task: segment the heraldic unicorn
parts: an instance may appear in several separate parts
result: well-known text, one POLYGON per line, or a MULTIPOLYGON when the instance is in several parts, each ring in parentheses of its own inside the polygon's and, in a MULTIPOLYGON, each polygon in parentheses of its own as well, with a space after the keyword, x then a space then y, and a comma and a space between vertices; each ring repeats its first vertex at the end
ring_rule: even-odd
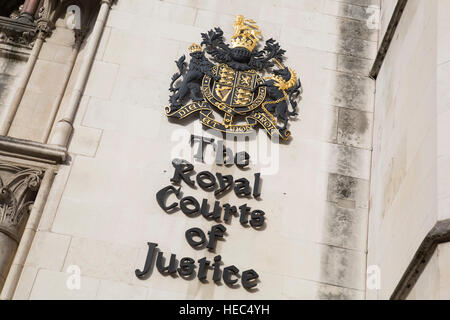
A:
POLYGON ((294 70, 287 68, 282 64, 285 52, 275 40, 271 39, 266 41, 263 50, 258 50, 257 46, 262 34, 260 29, 253 20, 245 19, 242 15, 238 15, 234 24, 234 32, 229 45, 224 42, 223 32, 219 27, 202 34, 202 41, 200 45, 194 43, 189 48, 191 58, 188 65, 184 55, 176 62, 179 72, 173 75, 169 90, 172 94, 169 100, 170 105, 165 108, 166 115, 173 118, 182 119, 198 112, 202 124, 210 128, 224 132, 235 133, 249 133, 259 124, 271 136, 275 134, 284 140, 288 140, 291 134, 287 128, 290 117, 297 115, 297 102, 300 96, 301 84, 294 70), (216 121, 213 116, 213 111, 223 114, 223 122, 216 121), (259 73, 272 74, 264 79, 259 73), (212 63, 208 58, 205 53, 212 57, 212 63))

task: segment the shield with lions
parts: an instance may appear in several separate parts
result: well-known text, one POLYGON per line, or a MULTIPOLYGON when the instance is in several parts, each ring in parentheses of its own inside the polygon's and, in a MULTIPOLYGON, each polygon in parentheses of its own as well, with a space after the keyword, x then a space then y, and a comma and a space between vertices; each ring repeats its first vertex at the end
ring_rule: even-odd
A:
POLYGON ((275 134, 285 140, 289 140, 290 132, 287 127, 289 118, 296 115, 297 99, 300 93, 301 84, 294 71, 282 64, 285 52, 274 39, 267 39, 262 50, 257 48, 261 35, 261 31, 254 21, 238 15, 233 25, 235 32, 231 39, 231 45, 225 44, 222 31, 219 27, 202 34, 202 44, 193 43, 189 48, 191 58, 188 65, 185 61, 185 56, 180 57, 176 63, 179 71, 173 75, 169 90, 172 94, 169 99, 170 105, 165 107, 165 112, 168 117, 182 119, 198 113, 201 123, 205 126, 225 133, 251 133, 257 126, 261 126, 271 136, 275 134), (263 79, 260 74, 264 74, 272 71, 272 76, 263 79), (213 58, 214 63, 209 60, 208 55, 213 58), (273 68, 279 66, 279 71, 273 68), (220 117, 215 118, 218 112, 220 117), (191 103, 185 104, 190 99, 191 103))
POLYGON ((243 115, 257 108, 264 100, 266 96, 266 87, 259 87, 256 91, 255 88, 259 85, 263 85, 264 81, 260 75, 254 70, 244 71, 237 71, 225 64, 221 64, 212 68, 212 73, 219 78, 215 80, 211 77, 207 75, 203 78, 202 89, 203 96, 213 105, 230 115, 239 114, 243 115))

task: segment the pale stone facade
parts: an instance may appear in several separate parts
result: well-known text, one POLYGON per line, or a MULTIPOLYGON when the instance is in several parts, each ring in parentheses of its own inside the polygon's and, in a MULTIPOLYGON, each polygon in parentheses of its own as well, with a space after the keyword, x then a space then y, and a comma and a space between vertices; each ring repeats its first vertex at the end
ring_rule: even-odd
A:
MULTIPOLYGON (((368 264, 378 265, 382 269, 381 289, 370 297, 383 299, 390 298, 409 265, 411 273, 416 266, 411 262, 412 258, 426 246, 424 239, 437 237, 429 232, 435 227, 448 225, 449 213, 445 206, 445 200, 448 196, 448 135, 449 121, 445 114, 449 101, 447 92, 450 74, 448 72, 448 57, 450 50, 447 37, 449 26, 442 13, 450 7, 450 1, 425 1, 408 1, 391 45, 377 79, 377 89, 375 109, 371 190, 371 221, 369 231, 368 264)), ((449 298, 445 288, 440 294, 439 287, 447 288, 449 282, 445 263, 449 262, 445 253, 449 246, 438 243, 438 247, 413 292, 409 298, 449 298), (441 277, 436 286, 421 278, 428 279, 432 277, 441 277)), ((415 260, 426 259, 425 255, 419 255, 415 260)))
MULTIPOLYGON (((425 237, 436 224, 450 218, 448 200, 448 104, 448 22, 438 13, 445 12, 448 0, 408 1, 375 81, 368 76, 383 45, 384 35, 392 29, 392 18, 399 0, 261 0, 246 1, 180 0, 54 1, 39 1, 37 41, 12 56, 7 52, 20 49, 11 43, 0 46, 1 82, 0 102, 0 181, 6 180, 1 164, 12 163, 43 170, 28 221, 17 234, 22 237, 15 256, 11 250, 0 256, 2 299, 390 299, 425 237), (280 144, 270 160, 279 166, 264 175, 265 165, 252 150, 271 141, 261 129, 248 147, 253 159, 248 170, 197 162, 191 153, 184 158, 195 165, 195 172, 207 170, 253 181, 253 173, 263 172, 262 199, 239 199, 231 192, 218 201, 240 207, 242 203, 265 212, 266 225, 263 231, 241 226, 235 217, 227 227, 226 241, 219 241, 216 253, 191 249, 183 234, 194 226, 208 231, 214 223, 201 217, 189 218, 179 211, 168 215, 156 204, 155 193, 171 183, 173 150, 180 146, 179 133, 202 133, 196 120, 176 124, 164 115, 171 75, 177 71, 173 61, 185 53, 192 42, 200 43, 200 34, 220 25, 228 42, 237 13, 257 21, 265 39, 275 38, 287 52, 285 65, 295 69, 304 84, 298 119, 290 121, 291 143, 280 144), (261 279, 255 292, 215 285, 209 272, 208 283, 163 276, 156 270, 146 281, 137 278, 134 271, 143 267, 148 249, 147 242, 156 242, 168 261, 170 252, 185 257, 213 259, 219 253, 225 265, 236 265, 241 271, 254 268, 261 279), (68 29, 67 6, 74 4, 82 8, 81 32, 68 29), (366 272, 372 265, 379 268, 380 287, 366 286, 366 272), (75 269, 81 272, 79 289, 67 285, 75 269)), ((449 246, 443 242, 428 252, 431 258, 408 298, 449 298, 450 279, 445 266, 449 260, 449 246)), ((214 202, 214 195, 181 183, 183 194, 214 202)), ((226 145, 239 152, 230 140, 226 145)))

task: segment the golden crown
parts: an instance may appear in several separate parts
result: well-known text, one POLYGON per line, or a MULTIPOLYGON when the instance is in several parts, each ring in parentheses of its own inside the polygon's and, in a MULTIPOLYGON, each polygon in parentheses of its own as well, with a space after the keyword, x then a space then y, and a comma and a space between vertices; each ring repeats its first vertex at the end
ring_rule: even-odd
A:
POLYGON ((253 51, 260 39, 262 34, 260 28, 256 24, 256 22, 250 19, 245 19, 243 15, 238 15, 234 23, 234 34, 231 39, 231 44, 233 48, 240 47, 253 51))
POLYGON ((190 53, 199 52, 203 51, 202 50, 202 47, 199 45, 195 43, 192 43, 192 45, 190 45, 188 49, 189 49, 190 53))

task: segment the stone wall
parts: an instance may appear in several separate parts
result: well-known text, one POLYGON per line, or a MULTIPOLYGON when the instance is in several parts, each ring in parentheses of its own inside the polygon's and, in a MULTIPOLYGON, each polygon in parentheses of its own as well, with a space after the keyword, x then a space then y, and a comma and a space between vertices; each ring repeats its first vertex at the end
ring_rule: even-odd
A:
POLYGON ((398 1, 396 0, 380 0, 380 28, 379 32, 380 36, 379 35, 380 40, 379 45, 382 41, 390 22, 392 16, 394 12, 396 5, 398 1))
MULTIPOLYGON (((449 218, 445 203, 448 198, 448 139, 449 118, 445 116, 448 109, 448 80, 448 39, 448 24, 440 13, 450 4, 448 1, 424 1, 410 0, 407 4, 377 79, 376 99, 375 109, 370 207, 370 218, 368 256, 368 265, 377 265, 381 271, 381 290, 368 290, 368 298, 389 299, 397 286, 402 285, 403 276, 427 261, 419 262, 415 256, 420 248, 424 248, 423 244, 430 241, 430 229, 449 218)), ((446 260, 447 245, 441 244, 437 249, 408 298, 447 298, 448 275, 441 268, 446 260), (444 289, 440 295, 439 291, 440 284, 444 289)), ((387 4, 386 8, 382 8, 382 12, 390 12, 391 5, 387 4)), ((434 250, 434 246, 427 249, 434 250)))
MULTIPOLYGON (((450 146, 449 142, 450 130, 450 61, 450 36, 449 38, 450 24, 446 14, 450 9, 450 1, 438 0, 437 5, 437 102, 437 198, 438 221, 445 221, 450 220, 450 146)), ((450 275, 448 266, 450 265, 450 246, 448 242, 439 245, 434 253, 432 258, 424 272, 412 291, 408 298, 411 299, 450 299, 450 275)))
MULTIPOLYGON (((378 34, 367 27, 367 5, 379 5, 378 0, 364 1, 305 0, 297 1, 183 1, 118 0, 111 10, 77 115, 74 133, 69 148, 70 160, 60 167, 44 210, 40 225, 14 295, 15 299, 132 298, 149 299, 172 298, 220 299, 229 298, 307 298, 364 299, 372 123, 374 84, 367 76, 376 54, 378 34), (229 235, 217 248, 226 265, 234 264, 242 270, 253 268, 261 275, 257 292, 218 286, 210 280, 208 284, 162 276, 155 270, 149 280, 135 278, 134 269, 143 267, 148 241, 157 242, 162 251, 195 258, 214 257, 212 253, 193 250, 184 240, 184 233, 189 227, 211 228, 211 223, 201 218, 189 219, 180 212, 169 216, 159 208, 155 200, 156 191, 168 184, 173 173, 171 153, 176 144, 172 137, 173 132, 196 130, 193 121, 182 125, 168 121, 162 111, 167 102, 170 77, 176 70, 173 60, 186 53, 191 42, 200 42, 200 33, 216 26, 222 27, 229 41, 235 14, 242 14, 257 21, 266 38, 275 37, 287 52, 287 65, 297 71, 304 85, 299 120, 291 122, 292 142, 279 146, 279 171, 263 176, 262 201, 248 200, 249 206, 266 211, 267 225, 264 231, 247 230, 235 222, 227 225, 229 235), (68 268, 75 265, 81 268, 81 289, 72 291, 67 288, 68 268)), ((253 162, 249 171, 195 163, 197 173, 204 169, 250 178, 261 169, 262 163, 253 162)), ((200 199, 205 193, 182 185, 183 191, 200 199)), ((220 201, 240 205, 244 201, 231 194, 220 201)), ((15 132, 22 134, 18 125, 15 132)))
POLYGON ((437 37, 438 41, 437 54, 437 167, 438 185, 437 189, 438 193, 438 212, 439 220, 443 220, 450 219, 450 139, 448 138, 450 135, 450 46, 450 23, 447 18, 445 12, 450 9, 450 1, 438 0, 437 29, 437 37))

